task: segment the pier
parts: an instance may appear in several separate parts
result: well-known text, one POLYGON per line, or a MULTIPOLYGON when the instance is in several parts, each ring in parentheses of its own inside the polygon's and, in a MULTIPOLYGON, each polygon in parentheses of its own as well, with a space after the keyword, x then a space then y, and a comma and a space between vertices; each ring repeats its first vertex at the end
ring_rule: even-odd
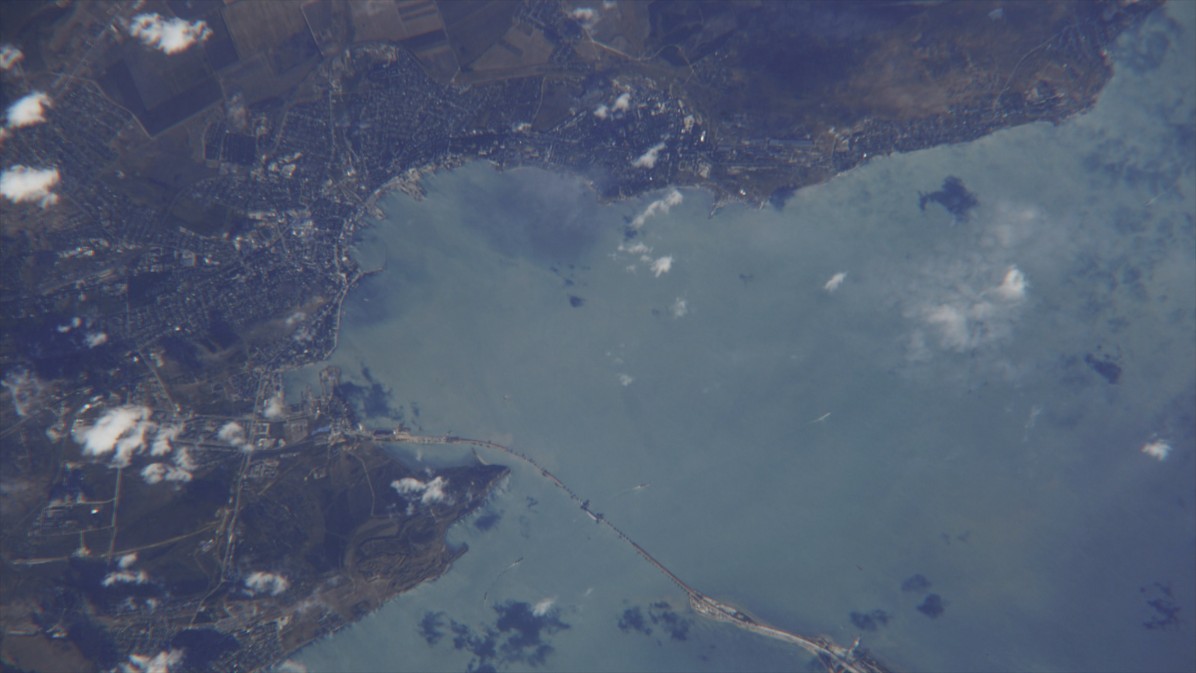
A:
POLYGON ((402 425, 392 431, 376 430, 370 436, 375 440, 424 445, 466 445, 476 448, 500 451, 529 465, 570 498, 597 524, 604 526, 686 593, 691 607, 697 614, 712 620, 730 624, 750 632, 798 646, 816 657, 830 673, 889 673, 888 669, 859 648, 859 638, 849 647, 845 647, 824 636, 811 637, 791 632, 760 622, 741 610, 708 596, 686 583, 663 564, 600 513, 592 511, 588 500, 583 500, 554 474, 520 451, 496 442, 450 435, 430 436, 412 434, 402 425))

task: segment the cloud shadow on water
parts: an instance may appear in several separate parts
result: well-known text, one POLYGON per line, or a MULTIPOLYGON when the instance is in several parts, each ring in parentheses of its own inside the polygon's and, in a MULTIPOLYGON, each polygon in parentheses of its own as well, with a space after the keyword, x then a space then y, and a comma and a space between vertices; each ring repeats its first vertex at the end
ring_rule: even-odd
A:
POLYGON ((433 648, 449 635, 454 649, 470 653, 472 657, 467 667, 470 672, 495 671, 512 666, 537 668, 543 666, 555 649, 549 642, 551 636, 571 626, 560 619, 560 611, 555 608, 539 610, 530 603, 519 601, 507 601, 493 606, 498 619, 492 624, 478 628, 447 618, 443 612, 427 612, 421 620, 418 629, 420 636, 433 648))

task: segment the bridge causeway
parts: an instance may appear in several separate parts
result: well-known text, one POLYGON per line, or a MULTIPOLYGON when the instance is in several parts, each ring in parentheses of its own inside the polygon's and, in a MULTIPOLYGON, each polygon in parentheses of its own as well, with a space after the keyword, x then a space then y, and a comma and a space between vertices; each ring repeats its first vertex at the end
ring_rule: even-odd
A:
POLYGON ((590 509, 589 501, 581 498, 556 476, 529 456, 515 449, 493 441, 449 435, 431 436, 412 434, 402 425, 391 431, 376 430, 369 435, 371 439, 422 445, 467 445, 476 448, 499 451, 520 460, 540 472, 541 476, 568 495, 591 519, 610 530, 645 560, 662 573, 686 593, 691 607, 697 614, 712 620, 727 623, 756 634, 798 646, 815 656, 830 673, 890 673, 887 669, 859 647, 859 638, 849 647, 845 647, 824 636, 811 637, 791 632, 760 622, 742 611, 708 596, 686 583, 603 515, 590 509))

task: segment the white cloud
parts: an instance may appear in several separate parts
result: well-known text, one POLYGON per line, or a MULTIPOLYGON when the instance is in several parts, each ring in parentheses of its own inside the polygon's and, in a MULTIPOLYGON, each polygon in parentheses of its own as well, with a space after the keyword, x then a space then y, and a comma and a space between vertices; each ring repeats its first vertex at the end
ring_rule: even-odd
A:
POLYGON ((113 572, 107 574, 102 581, 102 586, 107 587, 111 587, 117 584, 145 584, 149 579, 147 573, 143 570, 139 570, 135 572, 125 569, 113 572))
POLYGON ((422 481, 409 477, 405 477, 401 479, 393 481, 391 485, 397 492, 403 495, 409 495, 423 492, 426 486, 422 481))
POLYGON ((414 478, 408 477, 393 481, 391 485, 397 492, 403 495, 415 495, 419 494, 421 503, 426 505, 438 502, 448 501, 449 497, 444 488, 448 486, 448 481, 442 477, 438 476, 426 483, 414 478))
POLYGON ((18 416, 23 417, 27 414, 34 403, 40 395, 42 388, 41 382, 26 370, 21 369, 8 372, 0 382, 0 386, 8 390, 12 396, 14 409, 18 416))
POLYGON ((164 426, 159 428, 153 442, 151 450, 151 455, 156 456, 162 456, 168 454, 172 449, 172 443, 185 427, 181 424, 176 426, 164 426))
POLYGON ((128 27, 129 35, 138 39, 144 44, 168 54, 175 54, 186 50, 196 43, 208 39, 213 33, 203 20, 188 22, 177 17, 165 18, 156 13, 146 13, 134 16, 128 27))
POLYGON ((665 143, 661 142, 651 147, 641 155, 631 162, 631 166, 639 168, 645 168, 649 169, 654 168, 656 162, 659 154, 665 147, 665 143))
POLYGON ((835 292, 842 284, 847 276, 847 272, 838 272, 831 277, 824 285, 823 288, 826 292, 831 293, 835 292))
POLYGON ((302 663, 291 659, 287 659, 279 664, 275 669, 275 673, 308 673, 307 667, 302 663))
POLYGON ((659 277, 665 273, 669 272, 672 266, 673 260, 672 256, 662 256, 651 263, 650 269, 653 273, 655 277, 659 277))
POLYGON ((218 432, 217 438, 243 450, 248 452, 253 450, 252 446, 249 442, 245 434, 244 428, 238 423, 234 421, 227 422, 218 432))
MULTIPOLYGON (((631 223, 632 228, 637 230, 642 228, 647 220, 658 215, 663 215, 668 213, 672 207, 679 205, 683 202, 683 195, 678 190, 673 189, 665 196, 652 202, 642 211, 634 217, 631 223)), ((645 245, 641 250, 627 250, 633 254, 649 251, 645 245)))
POLYGON ((687 302, 684 298, 678 297, 675 300, 670 309, 673 317, 678 318, 685 316, 688 312, 687 302))
POLYGON ((0 45, 0 71, 7 71, 23 60, 24 56, 20 49, 8 44, 0 45))
POLYGON ((103 332, 93 332, 87 334, 85 338, 87 344, 89 348, 95 348, 108 342, 109 336, 103 332))
POLYGON ((197 466, 192 458, 189 450, 185 447, 181 447, 174 452, 172 460, 176 466, 182 470, 190 472, 194 471, 197 466))
POLYGON ((634 378, 626 373, 621 373, 617 375, 620 384, 625 387, 629 385, 634 382, 634 378))
POLYGON ((272 396, 268 401, 263 413, 267 419, 275 419, 282 418, 285 414, 285 407, 283 399, 283 394, 280 390, 276 395, 272 396))
POLYGON ((58 195, 53 193, 53 188, 60 182, 60 175, 57 168, 37 169, 21 165, 17 165, 0 173, 0 194, 7 198, 15 203, 30 202, 37 202, 44 208, 54 204, 58 201, 58 195))
POLYGON ((624 92, 617 97, 611 106, 605 104, 601 104, 594 110, 593 114, 600 119, 604 120, 610 118, 613 113, 624 113, 616 116, 616 118, 621 117, 630 109, 630 93, 624 92))
POLYGON ((150 484, 156 484, 163 481, 174 482, 189 482, 192 478, 192 474, 187 470, 173 465, 169 465, 165 463, 155 462, 142 469, 141 475, 146 482, 150 484))
POLYGON ((149 419, 153 412, 147 407, 139 406, 123 406, 106 411, 92 427, 79 426, 74 429, 73 434, 75 441, 83 445, 83 454, 91 456, 101 456, 113 453, 112 465, 122 467, 127 466, 132 455, 145 446, 147 433, 153 426, 149 419))
POLYGON ((1168 442, 1161 440, 1153 440, 1143 445, 1140 449, 1141 452, 1155 458, 1160 461, 1165 460, 1173 448, 1168 442))
POLYGON ((122 663, 120 667, 121 673, 169 673, 172 667, 177 669, 182 663, 184 651, 180 649, 167 649, 153 656, 138 654, 131 654, 127 663, 122 663))
POLYGON ((572 19, 588 25, 593 23, 597 14, 594 9, 586 7, 579 7, 572 10, 569 15, 572 19))
POLYGON ((947 293, 946 301, 921 307, 923 321, 938 335, 941 347, 958 352, 967 352, 1006 339, 1011 335, 1019 304, 1026 295, 1028 284, 1023 273, 1015 266, 1008 266, 999 284, 978 291, 964 282, 947 293), (988 298, 995 296, 1001 301, 993 301, 988 298))
POLYGON ((254 594, 268 594, 276 596, 286 591, 289 587, 289 580, 284 576, 280 574, 261 571, 254 571, 244 578, 244 586, 254 594))
POLYGON ((548 597, 550 598, 545 598, 537 602, 533 607, 532 612, 534 616, 539 617, 545 616, 554 606, 556 602, 556 597, 548 597))
POLYGON ((1028 284, 1023 273, 1015 266, 1010 266, 1006 272, 1001 283, 995 290, 996 294, 1008 301, 1017 301, 1024 298, 1028 287, 1028 284))
POLYGON ((37 124, 45 121, 45 109, 50 107, 50 97, 42 91, 33 91, 10 105, 7 111, 7 128, 18 128, 37 124))
POLYGON ((988 335, 985 320, 991 313, 992 305, 985 302, 957 305, 943 304, 927 308, 925 312, 925 322, 937 330, 941 347, 961 353, 979 346, 988 335))
MULTIPOLYGON (((151 421, 152 409, 142 406, 126 405, 105 411, 92 426, 76 425, 72 432, 75 441, 83 446, 83 454, 87 456, 104 456, 112 454, 111 467, 126 467, 130 464, 132 457, 144 451, 149 444, 149 433, 154 433, 150 453, 154 456, 164 456, 172 451, 172 441, 183 431, 183 424, 160 426, 151 421)), ((142 470, 142 476, 152 484, 164 479, 175 481, 190 481, 190 474, 182 474, 188 467, 180 465, 179 469, 156 463, 142 470)))
POLYGON ((138 556, 136 552, 131 552, 118 558, 118 566, 122 569, 128 569, 137 560, 138 556))

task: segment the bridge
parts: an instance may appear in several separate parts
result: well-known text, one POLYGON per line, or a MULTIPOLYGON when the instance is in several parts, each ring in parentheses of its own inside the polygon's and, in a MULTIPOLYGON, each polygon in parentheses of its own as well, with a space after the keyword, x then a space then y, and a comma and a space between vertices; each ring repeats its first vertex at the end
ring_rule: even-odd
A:
POLYGON ((565 493, 595 522, 606 527, 644 559, 667 577, 687 594, 691 608, 698 614, 709 619, 733 625, 750 632, 798 646, 815 656, 830 673, 889 673, 888 669, 859 647, 859 638, 849 647, 845 647, 824 636, 811 637, 787 631, 761 622, 740 610, 708 596, 686 583, 603 515, 590 509, 589 500, 582 499, 550 471, 522 452, 496 442, 450 435, 430 436, 413 434, 401 425, 391 431, 377 430, 369 434, 371 439, 421 445, 463 445, 502 452, 523 462, 540 472, 543 477, 565 493))

